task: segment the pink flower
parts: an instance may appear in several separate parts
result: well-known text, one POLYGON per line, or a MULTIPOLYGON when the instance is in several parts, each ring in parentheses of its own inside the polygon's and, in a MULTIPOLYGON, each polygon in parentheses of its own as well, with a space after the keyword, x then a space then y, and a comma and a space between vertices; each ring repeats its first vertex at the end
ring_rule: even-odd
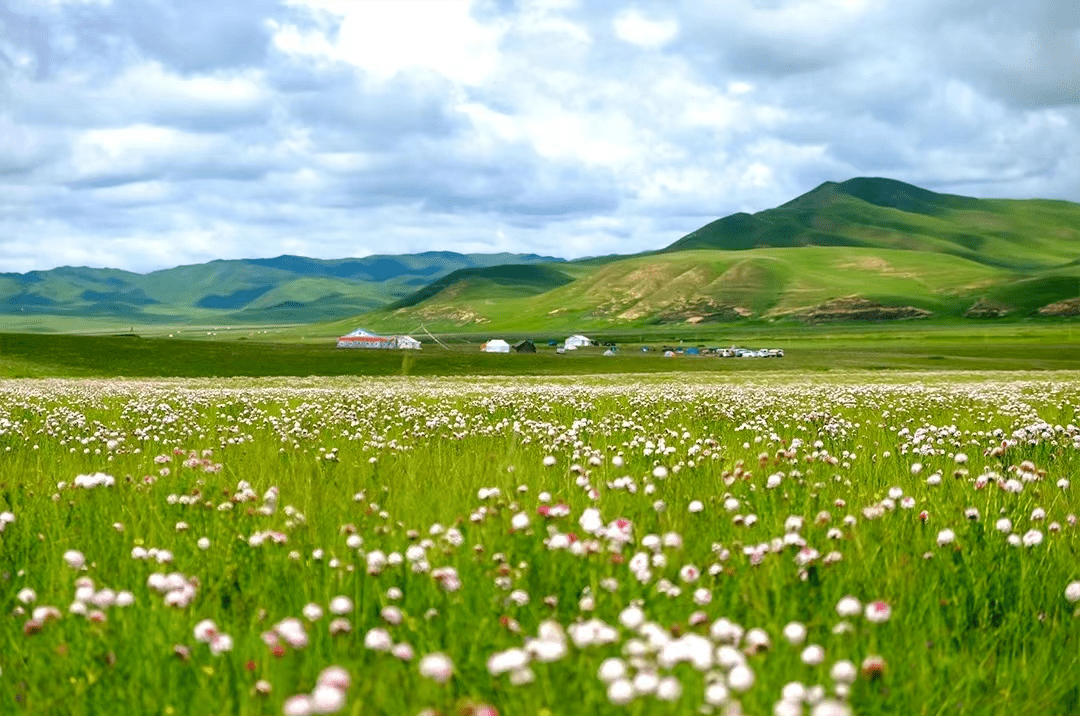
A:
POLYGON ((891 607, 886 602, 878 600, 867 604, 865 611, 865 616, 867 620, 873 623, 883 623, 889 620, 891 616, 891 607))

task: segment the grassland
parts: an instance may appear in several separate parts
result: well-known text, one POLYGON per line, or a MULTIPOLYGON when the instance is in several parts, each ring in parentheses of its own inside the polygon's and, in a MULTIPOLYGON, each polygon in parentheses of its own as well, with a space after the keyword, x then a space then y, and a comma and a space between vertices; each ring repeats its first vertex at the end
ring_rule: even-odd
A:
POLYGON ((0 383, 0 580, 0 712, 38 715, 395 713, 400 714, 732 714, 1071 714, 1080 710, 1080 609, 1076 476, 1080 463, 1078 374, 834 374, 824 375, 685 374, 642 378, 201 380, 197 381, 17 381, 0 383))
POLYGON ((483 354, 478 345, 495 334, 445 334, 445 349, 428 340, 421 352, 347 351, 334 348, 335 326, 201 332, 199 340, 159 335, 145 338, 130 334, 103 336, 0 334, 0 377, 161 377, 453 375, 567 375, 686 372, 752 374, 854 369, 869 370, 1080 370, 1080 327, 1070 322, 1010 324, 969 322, 933 325, 914 324, 774 327, 762 326, 683 326, 592 334, 592 339, 616 342, 620 347, 616 356, 604 357, 602 348, 589 348, 561 355, 547 345, 548 338, 561 340, 566 334, 497 334, 512 341, 528 337, 538 342, 538 354, 483 354), (783 348, 787 355, 781 359, 726 359, 702 356, 663 357, 657 349, 643 354, 639 348, 732 346, 783 348))

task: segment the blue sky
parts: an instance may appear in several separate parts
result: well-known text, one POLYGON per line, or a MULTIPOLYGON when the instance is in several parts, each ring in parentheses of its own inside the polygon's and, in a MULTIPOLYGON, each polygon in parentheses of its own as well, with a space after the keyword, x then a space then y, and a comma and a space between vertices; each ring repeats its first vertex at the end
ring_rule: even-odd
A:
POLYGON ((884 175, 936 190, 978 196, 1080 198, 1080 11, 1072 1, 878 0, 741 0, 678 2, 372 0, 0 0, 0 272, 83 265, 143 271, 218 258, 264 257, 290 253, 326 258, 431 250, 531 252, 568 257, 658 249, 718 216, 773 207, 828 180, 884 175))

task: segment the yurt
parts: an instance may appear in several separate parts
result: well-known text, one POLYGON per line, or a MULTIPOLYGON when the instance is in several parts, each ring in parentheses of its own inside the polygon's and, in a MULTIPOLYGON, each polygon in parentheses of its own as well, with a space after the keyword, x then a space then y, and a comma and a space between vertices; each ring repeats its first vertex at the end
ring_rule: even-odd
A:
POLYGON ((505 341, 501 339, 491 339, 482 345, 480 349, 484 352, 493 353, 510 353, 510 345, 505 341))
POLYGON ((396 337, 398 349, 407 350, 421 350, 421 342, 410 336, 404 335, 396 337))
POLYGON ((591 345, 591 340, 585 336, 581 335, 573 335, 564 340, 564 347, 568 350, 575 350, 580 347, 591 345))

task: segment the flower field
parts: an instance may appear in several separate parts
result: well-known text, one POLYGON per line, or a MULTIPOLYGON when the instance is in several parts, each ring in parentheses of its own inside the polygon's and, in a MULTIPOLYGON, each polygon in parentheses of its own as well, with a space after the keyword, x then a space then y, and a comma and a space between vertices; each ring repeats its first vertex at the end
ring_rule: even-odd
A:
POLYGON ((722 377, 682 375, 559 379, 351 379, 172 381, 11 381, 0 387, 0 713, 53 714, 620 714, 1080 714, 1080 485, 1080 379, 1073 374, 866 375, 722 377))

